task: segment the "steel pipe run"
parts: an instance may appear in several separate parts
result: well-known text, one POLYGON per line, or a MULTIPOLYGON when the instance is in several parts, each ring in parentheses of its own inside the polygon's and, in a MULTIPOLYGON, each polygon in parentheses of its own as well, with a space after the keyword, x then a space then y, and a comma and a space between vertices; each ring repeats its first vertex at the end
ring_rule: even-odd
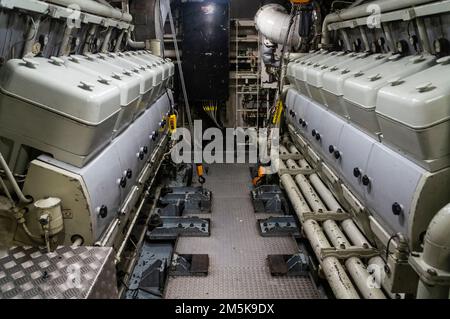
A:
POLYGON ((432 51, 431 46, 427 30, 425 24, 425 22, 423 18, 418 18, 420 19, 416 19, 416 23, 423 51, 426 53, 430 53, 431 55, 432 51))
POLYGON ((73 28, 66 26, 64 33, 64 34, 59 51, 59 55, 62 56, 66 56, 70 53, 68 49, 70 38, 71 37, 73 28))
POLYGON ((118 37, 114 48, 114 52, 118 52, 120 49, 123 39, 124 36, 126 31, 124 30, 122 30, 118 37))
POLYGON ((317 257, 320 261, 325 276, 336 298, 341 299, 359 299, 358 293, 354 287, 344 268, 340 262, 336 257, 328 257, 321 259, 321 251, 325 248, 331 248, 331 246, 322 230, 322 228, 315 220, 308 220, 303 223, 303 229, 317 257))
POLYGON ((120 10, 109 5, 107 5, 91 0, 43 0, 46 2, 74 9, 79 9, 80 11, 89 13, 105 17, 111 18, 128 22, 132 22, 132 16, 128 13, 120 10))
MULTIPOLYGON (((313 220, 307 220, 302 225, 306 235, 311 244, 316 255, 322 266, 323 271, 328 282, 336 298, 343 299, 358 299, 359 296, 351 281, 345 271, 342 265, 337 258, 333 257, 321 258, 321 252, 323 248, 332 248, 321 228, 319 224, 313 220)), ((280 178, 282 184, 300 221, 302 220, 302 214, 311 211, 305 199, 290 174, 284 174, 280 176, 280 178)), ((281 160, 278 167, 282 170, 288 168, 281 160)), ((286 149, 282 146, 280 146, 280 153, 288 153, 286 149)))
POLYGON ((101 53, 105 53, 109 51, 109 44, 113 29, 111 28, 110 27, 107 31, 107 32, 103 41, 102 46, 100 51, 101 53))
POLYGON ((27 204, 31 203, 32 200, 28 198, 24 195, 17 182, 14 176, 0 151, 0 166, 3 170, 7 178, 11 185, 19 200, 21 204, 27 204))
POLYGON ((135 49, 145 49, 146 47, 145 42, 133 41, 131 38, 131 33, 129 32, 127 32, 127 45, 132 48, 135 49))
POLYGON ((29 17, 30 22, 30 26, 28 30, 26 35, 26 39, 23 50, 22 55, 22 57, 26 57, 27 55, 32 54, 32 48, 35 42, 35 41, 38 31, 40 25, 40 21, 38 18, 35 22, 33 18, 29 17))
POLYGON ((381 14, 396 10, 428 3, 434 0, 398 0, 394 1, 390 0, 378 0, 365 4, 354 7, 331 14, 327 15, 323 21, 322 30, 322 38, 321 42, 323 47, 325 48, 330 45, 330 32, 328 29, 328 25, 332 23, 368 16, 372 14, 375 10, 379 10, 381 14))
MULTIPOLYGON (((317 174, 313 174, 309 175, 309 180, 305 175, 299 174, 295 176, 296 182, 308 203, 315 213, 320 213, 328 210, 335 211, 342 211, 342 208, 331 193, 322 182, 317 174), (325 200, 325 205, 321 199, 322 195, 325 200), (319 195, 315 190, 320 190, 319 195)), ((381 289, 368 284, 371 280, 371 276, 362 262, 359 258, 353 257, 347 259, 345 262, 346 267, 357 286, 362 296, 367 299, 384 299, 385 296, 381 289)), ((352 246, 336 221, 332 220, 327 220, 322 223, 322 227, 328 237, 331 241, 334 247, 342 249, 352 246)), ((342 228, 351 234, 353 245, 368 249, 370 245, 351 219, 347 219, 341 223, 342 228)), ((300 166, 293 160, 287 160, 286 163, 290 169, 312 169, 305 159, 299 161, 300 166)), ((299 154, 299 152, 292 143, 289 143, 289 150, 283 146, 280 146, 280 153, 283 154, 299 154)), ((317 230, 316 224, 313 228, 317 230)))

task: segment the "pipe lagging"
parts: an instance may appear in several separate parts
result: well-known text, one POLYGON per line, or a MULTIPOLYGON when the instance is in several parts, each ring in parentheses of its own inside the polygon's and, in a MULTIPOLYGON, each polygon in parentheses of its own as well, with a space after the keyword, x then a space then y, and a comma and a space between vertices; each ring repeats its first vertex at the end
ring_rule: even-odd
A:
POLYGON ((14 191, 19 199, 20 203, 30 203, 31 199, 26 198, 16 181, 11 171, 2 154, 0 152, 0 165, 4 171, 14 191))
MULTIPOLYGON (((345 261, 346 267, 357 286, 363 297, 367 299, 384 299, 385 295, 379 287, 368 285, 371 280, 371 276, 368 272, 365 266, 359 258, 353 257, 345 261)), ((304 175, 298 174, 295 179, 301 191, 305 197, 308 203, 313 209, 313 211, 318 212, 327 210, 320 197, 304 175)), ((327 220, 322 223, 322 227, 335 248, 336 247, 344 248, 352 246, 346 237, 335 220, 327 220)), ((337 202, 332 195, 321 182, 317 174, 311 174, 309 178, 314 178, 321 183, 315 182, 319 189, 322 189, 322 194, 327 195, 328 201, 331 207, 328 208, 336 210, 342 208, 337 202), (324 190, 328 192, 327 194, 324 190)), ((292 160, 287 160, 286 165, 293 169, 306 169, 310 168, 309 164, 304 160, 300 160, 298 165, 292 160)), ((280 152, 287 155, 290 151, 294 154, 298 154, 298 151, 293 144, 289 144, 289 151, 284 146, 280 146, 280 152)), ((362 234, 357 237, 357 245, 362 244, 366 242, 362 234), (363 240, 359 240, 362 236, 363 240)), ((354 224, 349 218, 347 222, 354 224)))
MULTIPOLYGON (((321 198, 329 209, 333 211, 342 210, 342 207, 337 201, 333 195, 327 188, 317 174, 312 174, 308 177, 311 183, 319 194, 321 198)), ((342 222, 341 226, 345 231, 354 245, 362 247, 370 248, 371 246, 366 238, 355 224, 352 219, 347 219, 342 222)), ((298 153, 297 149, 291 142, 289 145, 289 151, 292 153, 298 153)), ((310 165, 303 159, 299 161, 299 162, 302 167, 306 167, 310 165)))
POLYGON ((381 14, 396 10, 419 5, 425 4, 433 1, 434 0, 398 0, 394 1, 390 0, 378 0, 365 4, 354 7, 331 14, 327 15, 323 21, 322 30, 322 38, 321 42, 323 47, 329 46, 330 42, 330 32, 328 29, 329 24, 341 21, 358 18, 364 17, 373 14, 373 10, 378 9, 381 14))
POLYGON ((128 13, 107 5, 91 0, 45 0, 45 2, 51 3, 62 6, 67 7, 74 9, 79 9, 80 11, 89 13, 105 17, 111 18, 128 22, 132 22, 132 16, 128 13))
MULTIPOLYGON (((255 20, 256 26, 263 36, 272 42, 278 44, 284 44, 289 29, 291 16, 287 12, 284 7, 278 4, 271 3, 261 7, 255 15, 255 20)), ((300 45, 300 36, 295 32, 295 28, 292 26, 288 40, 287 45, 296 48, 300 45)))
MULTIPOLYGON (((317 258, 321 261, 322 268, 326 278, 336 298, 343 299, 358 299, 359 296, 352 284, 342 265, 336 257, 328 257, 322 260, 321 259, 321 248, 329 248, 331 247, 319 224, 312 220, 307 220, 303 225, 304 231, 312 246, 317 258)), ((283 174, 280 178, 282 184, 299 219, 300 219, 303 212, 310 212, 310 209, 301 192, 296 185, 292 177, 288 174, 283 174)), ((281 169, 286 169, 286 165, 280 160, 279 167, 281 169)), ((287 152, 285 148, 280 145, 280 153, 287 152)))
POLYGON ((127 45, 132 48, 135 49, 145 49, 146 47, 145 42, 141 41, 135 41, 131 39, 131 33, 129 32, 127 32, 127 45))
MULTIPOLYGON (((328 257, 321 260, 322 268, 326 278, 336 298, 341 299, 359 299, 358 293, 354 287, 344 268, 337 258, 333 257, 328 257)), ((321 250, 324 248, 331 248, 331 246, 322 230, 321 226, 315 220, 307 220, 303 225, 304 231, 319 261, 321 257, 321 250)))

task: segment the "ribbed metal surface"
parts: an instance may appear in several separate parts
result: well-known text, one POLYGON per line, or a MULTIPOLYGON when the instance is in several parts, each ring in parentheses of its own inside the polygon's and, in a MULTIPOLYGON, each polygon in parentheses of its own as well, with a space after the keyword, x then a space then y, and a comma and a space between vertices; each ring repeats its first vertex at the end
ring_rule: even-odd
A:
POLYGON ((217 164, 210 166, 205 186, 213 192, 213 204, 211 217, 211 238, 194 238, 180 237, 175 251, 182 254, 209 254, 210 260, 210 269, 207 277, 170 277, 165 294, 165 298, 248 298, 252 299, 267 298, 320 298, 310 278, 295 277, 287 278, 271 277, 267 263, 267 255, 272 254, 294 254, 297 250, 297 246, 294 240, 290 238, 264 238, 259 235, 256 224, 258 218, 265 218, 269 216, 262 214, 255 215, 250 198, 251 182, 248 166, 237 164, 217 164))

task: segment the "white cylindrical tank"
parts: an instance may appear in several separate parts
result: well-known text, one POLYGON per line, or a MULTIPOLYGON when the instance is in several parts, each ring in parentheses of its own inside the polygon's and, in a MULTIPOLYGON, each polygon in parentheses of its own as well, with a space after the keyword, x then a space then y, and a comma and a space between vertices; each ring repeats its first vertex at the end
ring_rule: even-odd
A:
POLYGON ((53 197, 48 198, 40 199, 33 204, 38 211, 38 216, 48 215, 48 221, 49 221, 48 225, 49 235, 53 236, 59 233, 63 230, 64 225, 62 212, 61 207, 61 199, 53 197))
MULTIPOLYGON (((260 8, 255 17, 256 26, 259 32, 272 42, 279 44, 284 44, 289 27, 290 21, 290 16, 284 7, 278 4, 269 4, 260 8)), ((295 32, 295 28, 294 24, 291 28, 291 32, 288 38, 287 45, 297 48, 300 44, 300 36, 295 32)))

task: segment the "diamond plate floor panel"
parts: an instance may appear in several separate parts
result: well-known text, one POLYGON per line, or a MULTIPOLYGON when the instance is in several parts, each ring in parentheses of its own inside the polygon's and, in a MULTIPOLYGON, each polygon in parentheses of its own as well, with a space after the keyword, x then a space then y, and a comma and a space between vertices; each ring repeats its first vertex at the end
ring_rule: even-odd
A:
POLYGON ((249 299, 280 298, 290 299, 295 298, 319 298, 319 294, 309 278, 295 277, 287 278, 271 277, 266 259, 268 254, 293 254, 298 250, 294 239, 286 237, 264 238, 260 236, 256 225, 257 219, 270 217, 262 213, 255 216, 250 198, 251 182, 248 165, 242 164, 215 164, 210 166, 205 186, 213 192, 213 198, 211 220, 211 237, 205 238, 180 237, 175 251, 181 254, 208 254, 210 259, 210 267, 208 277, 170 277, 165 292, 165 298, 178 299, 201 298, 249 299))

